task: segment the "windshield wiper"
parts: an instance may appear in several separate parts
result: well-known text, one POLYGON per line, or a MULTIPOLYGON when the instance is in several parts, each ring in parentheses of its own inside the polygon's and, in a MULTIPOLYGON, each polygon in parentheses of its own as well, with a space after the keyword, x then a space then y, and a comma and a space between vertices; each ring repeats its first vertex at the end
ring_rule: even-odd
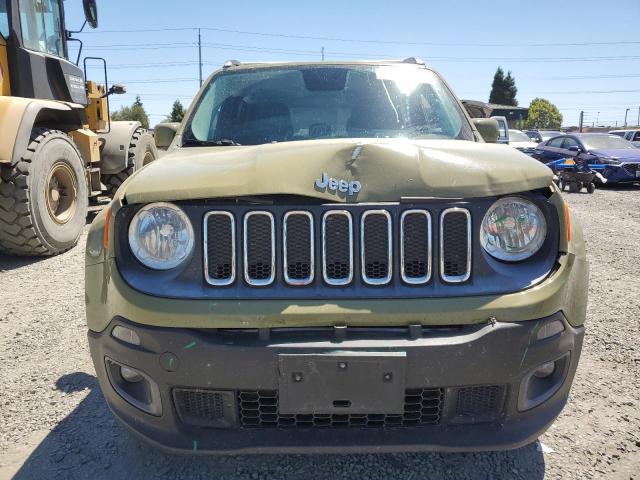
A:
POLYGON ((241 146, 241 144, 234 141, 230 139, 206 140, 189 139, 184 142, 183 146, 241 146))

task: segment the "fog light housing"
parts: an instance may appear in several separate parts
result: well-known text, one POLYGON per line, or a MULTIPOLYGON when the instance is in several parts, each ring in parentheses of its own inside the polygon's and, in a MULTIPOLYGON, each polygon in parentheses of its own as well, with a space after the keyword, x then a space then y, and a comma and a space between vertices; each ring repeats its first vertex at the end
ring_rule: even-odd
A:
POLYGON ((158 385, 150 376, 143 372, 127 365, 125 365, 109 357, 105 357, 105 365, 109 381, 112 387, 117 394, 128 403, 146 413, 156 416, 160 416, 162 412, 162 404, 158 385))
POLYGON ((122 378, 126 381, 130 383, 136 383, 142 381, 143 379, 142 375, 137 371, 129 367, 123 366, 120 369, 120 374, 122 378))
POLYGON ((540 378, 546 378, 550 376, 554 373, 556 364, 556 362, 549 362, 544 364, 543 364, 536 369, 533 373, 535 377, 540 378))
POLYGON ((548 362, 538 365, 528 372, 522 379, 518 395, 518 411, 525 411, 540 405, 549 399, 560 390, 565 381, 570 364, 570 352, 567 353, 553 361, 548 362))

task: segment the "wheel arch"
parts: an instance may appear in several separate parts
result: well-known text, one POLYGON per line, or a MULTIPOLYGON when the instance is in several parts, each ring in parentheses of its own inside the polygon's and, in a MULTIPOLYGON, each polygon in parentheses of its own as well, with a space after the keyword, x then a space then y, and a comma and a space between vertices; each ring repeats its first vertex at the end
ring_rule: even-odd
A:
POLYGON ((82 106, 76 107, 66 103, 17 97, 0 97, 0 164, 16 165, 31 141, 31 133, 34 128, 49 128, 69 132, 82 127, 84 111, 82 106))
POLYGON ((110 133, 100 133, 99 136, 103 145, 101 148, 101 159, 100 166, 102 174, 113 174, 120 173, 128 167, 128 159, 129 148, 134 132, 143 125, 137 121, 111 121, 110 133))

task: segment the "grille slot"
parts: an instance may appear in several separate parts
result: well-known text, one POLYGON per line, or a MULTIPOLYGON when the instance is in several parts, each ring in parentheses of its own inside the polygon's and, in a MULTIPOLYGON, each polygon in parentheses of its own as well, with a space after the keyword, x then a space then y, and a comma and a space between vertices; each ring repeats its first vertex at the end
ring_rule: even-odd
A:
POLYGON ((236 271, 236 261, 235 220, 231 213, 223 211, 214 211, 206 214, 204 221, 204 238, 205 252, 204 256, 205 266, 205 276, 208 283, 212 285, 221 286, 231 285, 235 281, 236 271))
POLYGON ((244 277, 246 282, 251 285, 258 286, 263 286, 270 285, 275 280, 275 234, 274 217, 270 212, 262 211, 255 211, 245 214, 244 221, 244 277))
POLYGON ((313 281, 315 268, 314 259, 314 238, 313 217, 309 212, 301 211, 292 211, 285 214, 283 222, 284 273, 285 281, 292 285, 308 285, 313 281))
POLYGON ((361 265, 363 281, 371 285, 383 285, 389 283, 392 275, 392 222, 391 215, 385 210, 370 210, 363 213, 361 219, 361 265))
POLYGON ((327 211, 323 216, 322 225, 323 247, 323 277, 325 282, 330 285, 345 285, 350 283, 353 278, 353 231, 352 218, 350 212, 333 210, 334 211, 327 211))
POLYGON ((408 210, 402 213, 400 225, 401 275, 403 281, 410 284, 423 284, 429 281, 431 277, 432 263, 432 225, 431 216, 429 212, 425 210, 408 210))
POLYGON ((409 389, 405 391, 404 414, 279 414, 278 391, 239 391, 237 399, 239 424, 244 427, 263 428, 322 428, 375 427, 379 428, 396 427, 439 425, 441 418, 441 414, 444 398, 444 390, 439 388, 409 389))
POLYGON ((468 210, 460 208, 450 208, 443 211, 440 224, 440 273, 443 280, 452 283, 460 283, 468 280, 471 273, 471 216, 468 210))

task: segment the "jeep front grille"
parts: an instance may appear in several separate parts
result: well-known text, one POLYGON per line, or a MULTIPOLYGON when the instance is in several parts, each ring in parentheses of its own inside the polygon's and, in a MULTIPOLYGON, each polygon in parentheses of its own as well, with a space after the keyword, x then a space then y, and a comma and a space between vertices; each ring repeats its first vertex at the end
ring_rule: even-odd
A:
POLYGON ((432 260, 432 229, 431 216, 429 212, 425 210, 414 209, 403 212, 401 216, 400 235, 401 263, 401 276, 403 281, 410 284, 422 284, 428 282, 431 276, 432 260))
POLYGON ((241 271, 245 286, 254 287, 282 284, 295 289, 319 285, 344 287, 358 285, 370 288, 394 283, 416 288, 434 281, 434 265, 438 266, 438 276, 444 284, 466 283, 471 277, 472 253, 471 243, 472 237, 471 212, 465 208, 446 208, 440 212, 413 208, 404 210, 377 207, 357 210, 318 208, 285 210, 277 214, 267 210, 252 210, 236 213, 232 209, 208 211, 204 217, 204 256, 205 278, 210 285, 217 287, 228 286, 238 282, 236 271, 241 271), (440 240, 435 248, 434 235, 440 240), (440 262, 433 262, 436 255, 440 262))
POLYGON ((442 212, 440 226, 440 272, 443 280, 450 283, 459 283, 468 280, 471 272, 471 217, 468 210, 460 208, 450 208, 442 212))
POLYGON ((208 282, 213 285, 222 286, 229 285, 235 281, 236 264, 235 255, 236 250, 235 233, 235 221, 233 215, 228 212, 222 211, 215 211, 206 213, 204 223, 204 237, 205 253, 204 257, 205 265, 205 275, 208 282))
POLYGON ((323 244, 323 260, 322 264, 323 272, 323 277, 326 283, 330 285, 345 285, 350 283, 353 278, 353 266, 354 262, 353 253, 353 221, 350 213, 346 211, 336 211, 332 210, 325 213, 322 222, 323 244))
POLYGON ((370 210, 364 212, 361 217, 361 272, 364 282, 371 285, 383 285, 390 282, 392 274, 392 219, 390 214, 385 210, 370 210))
POLYGON ((301 211, 290 211, 285 214, 283 221, 283 245, 284 269, 285 281, 291 285, 305 285, 309 284, 313 281, 314 277, 315 264, 314 259, 314 232, 313 217, 309 212, 301 211))
POLYGON ((246 282, 251 285, 258 286, 263 286, 270 285, 275 280, 275 227, 273 214, 266 211, 254 211, 246 214, 244 218, 244 277, 246 282))

